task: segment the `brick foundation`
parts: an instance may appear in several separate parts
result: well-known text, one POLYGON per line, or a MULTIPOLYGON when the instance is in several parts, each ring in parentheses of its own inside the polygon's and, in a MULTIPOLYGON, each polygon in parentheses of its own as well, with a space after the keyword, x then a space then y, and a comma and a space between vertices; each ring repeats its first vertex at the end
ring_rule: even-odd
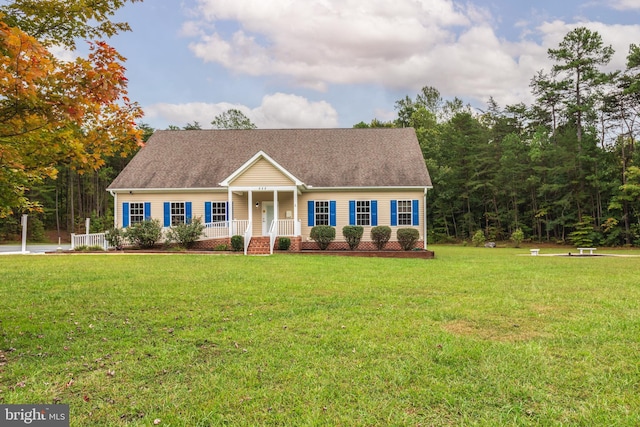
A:
MULTIPOLYGON (((378 251, 373 241, 361 241, 357 248, 357 251, 378 251)), ((345 242, 334 242, 329 243, 327 250, 332 251, 349 250, 349 245, 345 242)), ((386 251, 403 251, 398 241, 389 241, 385 246, 383 250, 386 251)), ((319 250, 317 243, 313 241, 301 242, 301 250, 319 250)), ((418 241, 413 247, 423 249, 424 247, 424 241, 418 241)))
POLYGON ((231 245, 230 240, 232 239, 228 238, 220 238, 207 240, 203 240, 195 242, 193 249, 204 250, 214 250, 215 247, 223 244, 227 246, 228 250, 231 250, 231 245))

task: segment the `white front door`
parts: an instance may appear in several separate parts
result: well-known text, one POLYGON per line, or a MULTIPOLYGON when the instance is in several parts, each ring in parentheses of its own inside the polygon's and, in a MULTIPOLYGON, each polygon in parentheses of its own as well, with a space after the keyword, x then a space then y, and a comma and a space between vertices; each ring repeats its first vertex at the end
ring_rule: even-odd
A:
POLYGON ((267 236, 269 232, 269 229, 274 218, 274 203, 271 201, 262 202, 262 235, 267 236))

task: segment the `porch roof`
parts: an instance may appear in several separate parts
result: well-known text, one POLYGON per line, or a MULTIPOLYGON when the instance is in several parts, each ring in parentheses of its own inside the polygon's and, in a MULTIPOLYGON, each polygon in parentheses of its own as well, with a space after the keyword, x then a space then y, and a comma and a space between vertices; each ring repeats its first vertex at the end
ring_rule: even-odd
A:
POLYGON ((431 187, 431 181, 413 128, 394 129, 382 128, 378 129, 303 129, 269 130, 200 130, 156 131, 145 145, 111 184, 108 190, 137 189, 220 188, 220 183, 258 153, 262 151, 308 187, 340 188, 367 187, 431 187))

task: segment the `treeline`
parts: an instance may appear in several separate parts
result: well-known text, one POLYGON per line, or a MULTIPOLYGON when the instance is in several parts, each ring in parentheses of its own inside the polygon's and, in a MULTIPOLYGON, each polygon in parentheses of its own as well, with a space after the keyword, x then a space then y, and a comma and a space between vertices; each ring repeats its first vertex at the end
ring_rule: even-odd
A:
POLYGON ((640 110, 640 47, 630 45, 626 69, 613 73, 601 71, 613 55, 613 48, 604 45, 599 34, 584 28, 577 28, 566 35, 557 49, 548 49, 549 57, 555 62, 551 70, 541 71, 531 79, 531 89, 536 99, 533 105, 520 104, 501 107, 491 98, 483 111, 474 111, 458 99, 444 101, 436 88, 426 87, 414 98, 407 97, 395 103, 399 118, 391 122, 359 123, 356 127, 410 126, 415 128, 435 187, 428 194, 429 239, 437 242, 470 239, 477 230, 483 230, 488 240, 506 240, 518 228, 529 238, 538 241, 602 245, 640 245, 640 154, 636 148, 638 130, 636 124, 640 110))

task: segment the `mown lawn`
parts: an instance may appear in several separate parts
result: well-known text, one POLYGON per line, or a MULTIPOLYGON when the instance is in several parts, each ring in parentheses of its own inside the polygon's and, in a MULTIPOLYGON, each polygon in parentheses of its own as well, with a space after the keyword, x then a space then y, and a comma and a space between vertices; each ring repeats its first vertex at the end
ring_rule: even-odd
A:
POLYGON ((276 255, 269 257, 189 255, 112 255, 0 256, 0 351, 0 403, 69 403, 72 426, 152 425, 158 419, 161 426, 256 425, 330 426, 589 425, 638 426, 640 417, 640 258, 590 257, 530 257, 527 249, 495 249, 434 246, 436 260, 276 255))

